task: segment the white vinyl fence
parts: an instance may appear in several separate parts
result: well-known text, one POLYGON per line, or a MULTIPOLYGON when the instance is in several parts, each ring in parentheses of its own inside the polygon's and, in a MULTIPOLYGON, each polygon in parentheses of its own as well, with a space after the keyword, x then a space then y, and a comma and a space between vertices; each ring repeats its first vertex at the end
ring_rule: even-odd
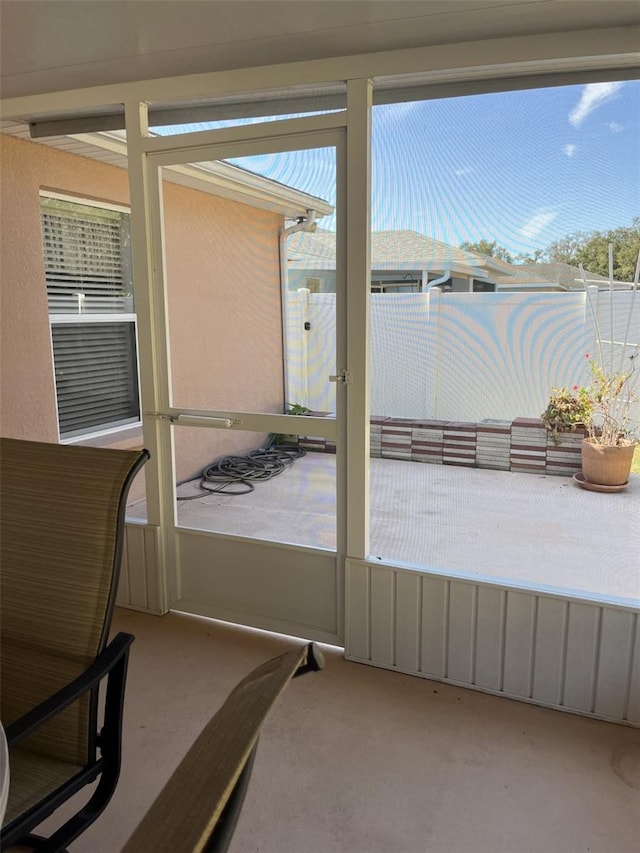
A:
MULTIPOLYGON (((426 293, 376 294, 371 295, 371 409, 372 415, 458 421, 509 420, 518 417, 538 417, 546 407, 551 387, 570 387, 590 382, 587 355, 594 353, 594 324, 585 293, 510 293, 444 294, 434 289, 426 293)), ((288 371, 288 402, 303 404, 316 411, 335 412, 335 387, 327 379, 335 371, 335 294, 314 294, 304 289, 289 294, 287 333, 288 371)), ((604 340, 640 342, 640 299, 630 291, 610 292, 591 289, 604 340)), ((621 349, 616 347, 616 368, 621 349)))

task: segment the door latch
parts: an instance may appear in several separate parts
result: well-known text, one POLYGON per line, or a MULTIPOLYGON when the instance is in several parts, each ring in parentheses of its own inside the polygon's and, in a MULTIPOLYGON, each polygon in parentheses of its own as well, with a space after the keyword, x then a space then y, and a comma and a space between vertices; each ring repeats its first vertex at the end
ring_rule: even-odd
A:
POLYGON ((350 384, 352 380, 351 377, 351 372, 345 369, 336 374, 329 376, 329 381, 339 383, 346 384, 350 384))

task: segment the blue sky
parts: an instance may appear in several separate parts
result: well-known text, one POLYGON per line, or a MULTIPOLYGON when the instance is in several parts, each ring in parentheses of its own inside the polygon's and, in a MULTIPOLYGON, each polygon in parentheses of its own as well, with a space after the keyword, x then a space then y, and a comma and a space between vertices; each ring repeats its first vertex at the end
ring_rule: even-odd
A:
MULTIPOLYGON (((374 107, 372 229, 412 229, 454 245, 483 238, 497 241, 515 255, 547 246, 551 241, 574 231, 605 230, 630 223, 640 212, 640 81, 610 82, 474 96, 374 107)), ((242 158, 232 162, 335 203, 335 159, 332 149, 242 158)), ((320 226, 335 228, 334 218, 324 218, 320 226)), ((186 128, 173 127, 162 132, 178 132, 186 128)), ((232 122, 221 122, 214 126, 228 126, 232 122)))
POLYGON ((374 187, 385 189, 374 193, 373 218, 376 228, 386 221, 393 227, 411 227, 457 246, 462 240, 495 239, 515 254, 548 245, 551 240, 577 230, 601 230, 629 224, 640 211, 640 84, 634 83, 604 83, 459 98, 376 108, 374 124, 374 187))

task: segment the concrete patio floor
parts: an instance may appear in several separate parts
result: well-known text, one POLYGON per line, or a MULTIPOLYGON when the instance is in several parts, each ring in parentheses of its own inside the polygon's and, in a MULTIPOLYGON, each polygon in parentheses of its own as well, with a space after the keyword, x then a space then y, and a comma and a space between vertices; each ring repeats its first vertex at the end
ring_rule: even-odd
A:
MULTIPOLYGON (((371 458, 371 557, 464 574, 623 599, 637 605, 640 601, 640 475, 632 475, 625 492, 604 494, 583 490, 568 477, 518 473, 371 458)), ((254 493, 238 496, 212 494, 198 500, 178 502, 179 525, 240 536, 333 549, 336 541, 335 455, 309 452, 272 480, 256 483, 254 493)), ((178 495, 196 494, 198 480, 178 487, 178 495)), ((129 517, 146 517, 144 502, 129 508, 129 517)))
MULTIPOLYGON (((254 772, 230 853, 572 853, 637 853, 640 824, 640 731, 346 661, 337 648, 323 647, 327 668, 292 682, 271 711, 261 735, 254 772)), ((161 617, 117 609, 112 630, 134 633, 125 704, 122 771, 116 792, 104 814, 68 848, 75 853, 115 853, 120 850, 183 756, 236 683, 257 665, 297 644, 296 640, 178 613, 161 617)), ((59 819, 73 814, 70 802, 58 814, 59 819)))

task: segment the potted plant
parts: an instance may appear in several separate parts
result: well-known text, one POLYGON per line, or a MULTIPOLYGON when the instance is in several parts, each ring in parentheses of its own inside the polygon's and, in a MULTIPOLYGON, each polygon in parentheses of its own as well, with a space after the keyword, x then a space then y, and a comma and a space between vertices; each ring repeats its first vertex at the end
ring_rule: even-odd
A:
POLYGON ((633 405, 636 401, 635 388, 639 373, 637 366, 640 356, 640 343, 629 343, 628 339, 640 271, 640 254, 638 260, 629 307, 624 341, 614 341, 614 320, 613 247, 609 245, 609 283, 611 331, 612 340, 603 340, 597 315, 582 265, 580 269, 595 332, 595 353, 586 355, 591 375, 589 384, 584 386, 575 385, 571 391, 564 388, 552 390, 548 406, 541 417, 545 426, 551 433, 555 443, 559 443, 560 433, 575 431, 582 424, 587 432, 581 445, 582 471, 576 478, 582 486, 604 491, 621 489, 627 484, 636 445, 640 439, 639 425, 633 414, 633 405))
POLYGON ((635 363, 640 354, 640 345, 636 345, 633 354, 628 357, 629 368, 613 373, 607 372, 599 361, 587 354, 593 382, 587 386, 575 386, 570 390, 564 388, 552 389, 547 407, 541 416, 544 425, 550 433, 555 444, 560 444, 562 434, 577 431, 581 426, 586 433, 582 441, 582 476, 587 483, 607 487, 620 487, 627 483, 636 446, 639 440, 638 424, 633 421, 630 408, 635 399, 633 390, 637 375, 635 363))
POLYGON ((624 340, 614 341, 614 309, 613 244, 608 244, 611 341, 603 340, 597 315, 582 265, 580 271, 595 330, 596 355, 593 359, 587 354, 590 366, 592 383, 589 390, 592 401, 592 410, 588 425, 588 435, 582 442, 582 474, 587 483, 605 488, 621 488, 627 483, 633 459, 635 447, 639 440, 638 422, 632 419, 632 405, 635 400, 635 387, 638 377, 637 364, 640 353, 640 343, 630 344, 628 339, 634 303, 637 293, 640 274, 640 252, 637 261, 624 340))
POLYGON ((637 425, 632 422, 630 408, 634 398, 633 385, 636 378, 634 360, 638 353, 638 346, 629 360, 631 365, 627 372, 608 373, 596 360, 590 360, 593 383, 588 392, 591 396, 591 414, 587 424, 588 435, 582 441, 582 475, 588 483, 609 487, 622 486, 627 483, 638 438, 637 425))

